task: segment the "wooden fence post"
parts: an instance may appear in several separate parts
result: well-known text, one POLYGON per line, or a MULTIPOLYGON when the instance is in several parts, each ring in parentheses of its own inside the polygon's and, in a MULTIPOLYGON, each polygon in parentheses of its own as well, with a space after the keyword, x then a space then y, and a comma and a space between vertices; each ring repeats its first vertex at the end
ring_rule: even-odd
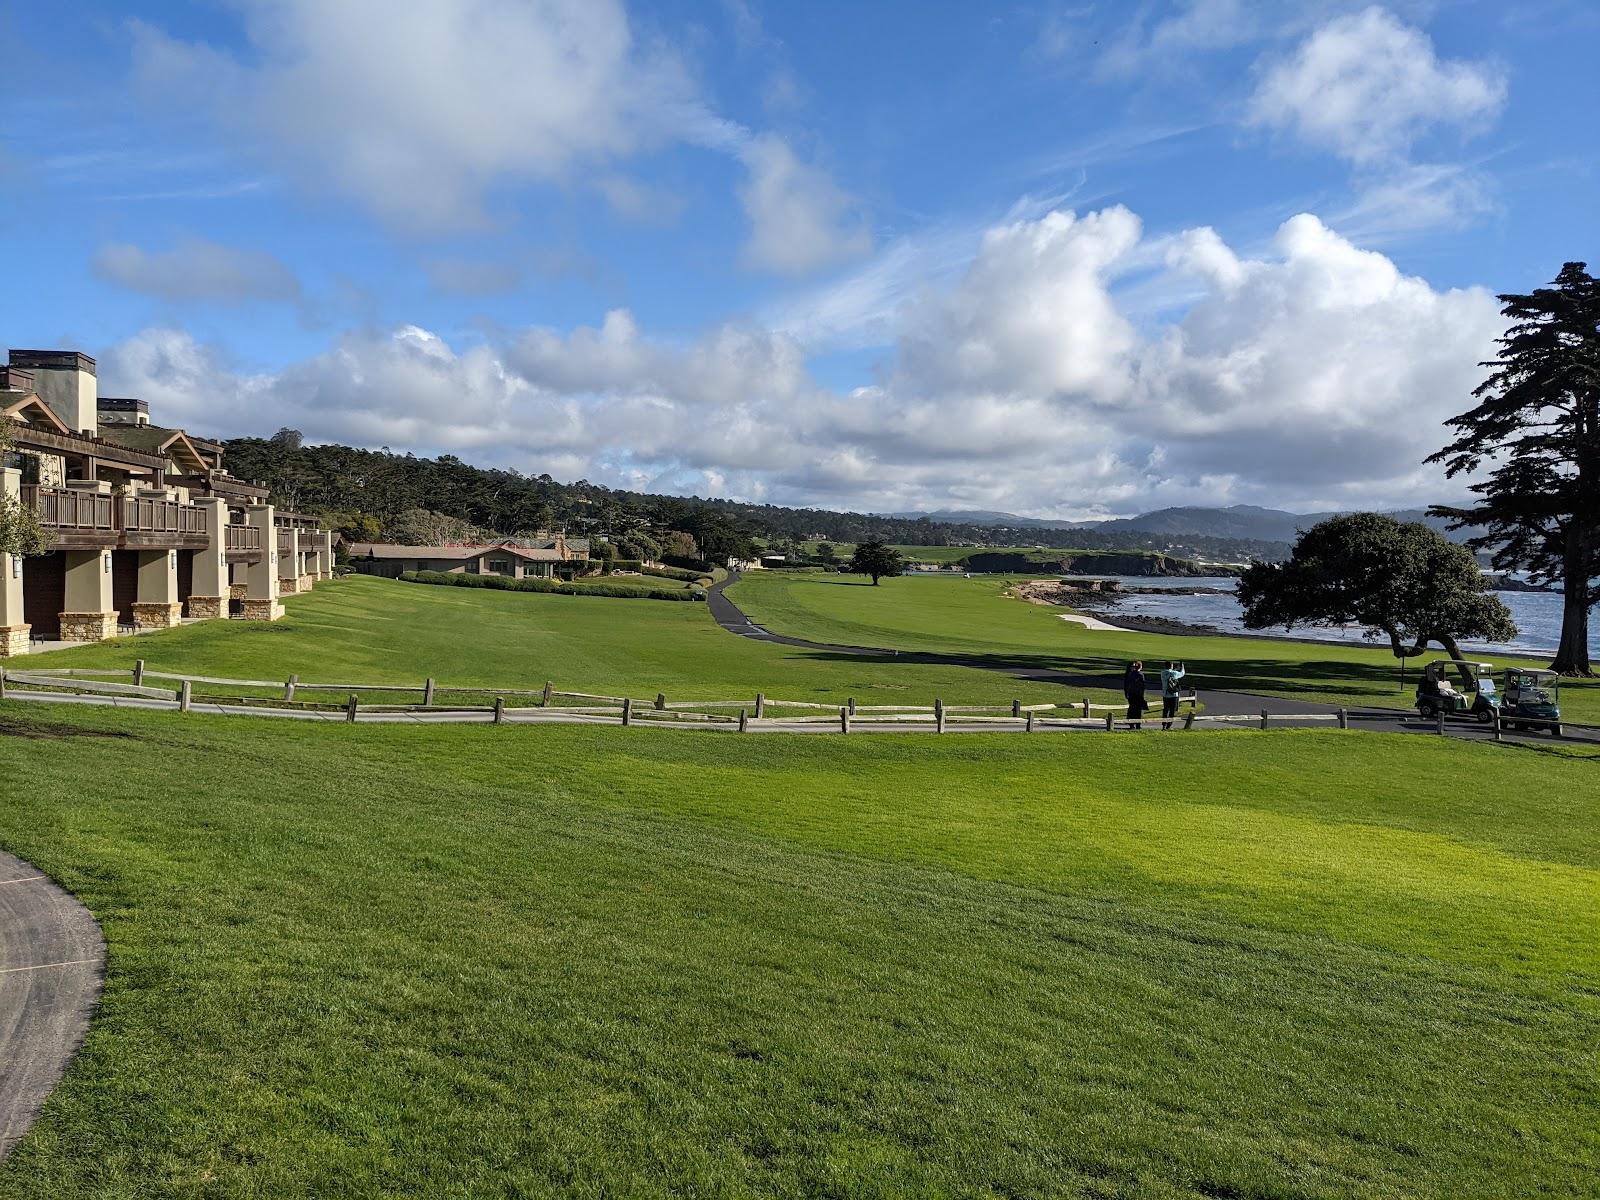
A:
POLYGON ((629 726, 632 722, 632 698, 624 698, 622 709, 622 725, 629 726))
POLYGON ((5 678, 5 668, 3 664, 0 664, 0 700, 4 700, 6 687, 5 678))
POLYGON ((1185 731, 1191 730, 1196 716, 1195 709, 1191 706, 1185 717, 1183 727, 1185 731))
POLYGON ((1346 730, 1349 728, 1348 708, 1342 707, 1337 711, 1339 729, 1346 730))
POLYGON ((191 712, 192 694, 192 682, 186 679, 181 682, 178 696, 179 712, 191 712))
POLYGON ((494 707, 493 724, 503 724, 505 719, 505 704, 504 697, 496 697, 494 707))
POLYGON ((1089 697, 1084 697, 1082 701, 1082 714, 1085 719, 1089 718, 1091 714, 1090 707, 1091 709, 1089 697))
POLYGON ((840 725, 840 730, 842 734, 848 734, 850 730, 850 712, 848 706, 841 706, 839 711, 840 725))
POLYGON ((945 732, 945 709, 942 699, 936 698, 934 702, 934 707, 936 728, 936 732, 941 734, 945 732))
POLYGON ((424 690, 423 705, 426 707, 432 706, 435 701, 435 681, 433 677, 428 677, 425 682, 424 690))
POLYGON ((1442 711, 1437 714, 1437 733, 1442 737, 1445 733, 1445 717, 1442 711))
POLYGON ((145 668, 145 660, 139 659, 135 661, 133 672, 133 682, 134 686, 142 686, 145 668))
POLYGON ((1013 717, 1017 717, 1021 715, 1021 702, 1017 699, 1013 699, 1012 704, 1011 714, 1013 717))
POLYGON ((764 718, 765 699, 764 694, 757 692, 755 699, 755 710, 754 714, 757 719, 764 718))
POLYGON ((659 711, 665 710, 666 706, 666 699, 663 693, 658 693, 654 703, 654 708, 659 711))
POLYGON ((1493 733, 1494 741, 1499 742, 1503 741, 1502 728, 1502 720, 1497 712, 1494 717, 1493 726, 1493 733))
POLYGON ((746 733, 748 730, 748 715, 746 709, 741 708, 739 712, 738 723, 738 733, 746 733))
POLYGON ((849 697, 847 700, 847 705, 850 715, 853 716, 856 714, 856 702, 854 697, 849 697))
POLYGON ((547 680, 544 685, 541 706, 546 708, 550 707, 553 694, 553 686, 552 682, 547 680))
POLYGON ((1035 731, 1035 716, 1034 712, 1030 710, 1026 715, 1026 721, 1025 732, 1032 733, 1035 731))
POLYGON ((298 680, 297 674, 291 673, 285 685, 284 696, 285 701, 292 701, 298 680))
POLYGON ((348 723, 355 723, 357 718, 357 711, 359 703, 359 699, 357 693, 351 693, 347 701, 346 708, 346 719, 348 723))

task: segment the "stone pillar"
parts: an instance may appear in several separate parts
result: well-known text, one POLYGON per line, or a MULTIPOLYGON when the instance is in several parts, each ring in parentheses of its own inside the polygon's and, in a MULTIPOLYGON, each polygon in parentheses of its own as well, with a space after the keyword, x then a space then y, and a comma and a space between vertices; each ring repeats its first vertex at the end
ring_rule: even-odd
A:
POLYGON ((244 620, 275 620, 283 615, 283 609, 278 600, 279 569, 277 535, 274 520, 274 508, 268 504, 249 508, 246 515, 246 523, 261 530, 263 549, 261 558, 246 567, 246 593, 242 603, 244 620))
POLYGON ((298 529, 291 526, 280 531, 284 536, 282 542, 274 541, 279 558, 278 573, 280 594, 296 594, 300 589, 301 568, 298 529))
POLYGON ((318 581, 332 579, 335 560, 332 531, 319 531, 316 536, 316 576, 318 581))
POLYGON ((132 607, 135 624, 141 630, 165 629, 180 625, 182 605, 178 597, 176 550, 139 550, 138 554, 138 583, 137 598, 132 607))
MULTIPOLYGON (((23 575, 23 558, 0 553, 0 658, 27 653, 29 648, 30 627, 24 620, 23 575)), ((0 469, 0 498, 20 504, 20 472, 14 469, 0 469)))
POLYGON ((228 603, 230 596, 230 576, 226 553, 226 528, 229 522, 229 511, 226 501, 216 497, 206 497, 195 502, 206 512, 208 538, 207 548, 194 552, 192 582, 187 615, 192 619, 206 619, 225 618, 228 614, 228 603))
POLYGON ((113 602, 112 576, 110 568, 112 549, 108 548, 66 551, 65 609, 60 615, 62 639, 68 641, 100 641, 117 636, 117 615, 113 602))

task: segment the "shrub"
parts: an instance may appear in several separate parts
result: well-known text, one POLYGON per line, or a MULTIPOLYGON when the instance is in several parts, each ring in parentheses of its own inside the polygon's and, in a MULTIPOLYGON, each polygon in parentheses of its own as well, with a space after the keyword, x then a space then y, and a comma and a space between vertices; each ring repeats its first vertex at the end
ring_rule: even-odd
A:
POLYGON ((398 578, 402 582, 434 585, 582 596, 679 601, 704 600, 704 593, 695 589, 645 589, 598 584, 576 588, 565 587, 557 581, 546 579, 515 579, 503 576, 429 571, 403 572, 398 578))
POLYGON ((696 572, 702 575, 709 575, 712 569, 711 565, 703 560, 676 554, 663 554, 662 561, 669 566, 696 572))
POLYGON ((640 566, 639 570, 641 574, 679 580, 688 583, 703 583, 712 581, 712 576, 707 572, 668 566, 640 566))

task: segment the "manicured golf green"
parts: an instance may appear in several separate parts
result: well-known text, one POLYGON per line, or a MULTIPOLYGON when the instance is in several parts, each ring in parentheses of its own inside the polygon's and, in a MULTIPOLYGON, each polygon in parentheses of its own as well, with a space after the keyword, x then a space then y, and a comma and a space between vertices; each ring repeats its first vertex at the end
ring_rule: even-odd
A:
MULTIPOLYGON (((1402 692, 1395 658, 1385 649, 1264 638, 1186 637, 1090 630, 1061 618, 1062 609, 1026 603, 1002 594, 1017 580, 1000 577, 909 576, 885 580, 876 588, 861 576, 751 572, 730 589, 730 598, 762 625, 777 632, 823 642, 990 657, 997 662, 1049 666, 1079 673, 1117 675, 1131 658, 1157 663, 1174 658, 1188 663, 1192 682, 1215 688, 1327 701, 1331 706, 1368 704, 1405 708, 1411 704, 1419 660, 1410 663, 1406 688, 1402 692)), ((1600 680, 1563 681, 1563 713, 1569 720, 1600 724, 1600 680)), ((1512 665, 1520 660, 1487 655, 1497 665, 1512 665)), ((1527 666, 1546 666, 1544 661, 1521 660, 1527 666)))
POLYGON ((414 584, 361 576, 320 583, 310 594, 285 597, 286 618, 275 623, 209 622, 117 641, 31 656, 18 665, 128 667, 140 657, 153 669, 250 679, 279 679, 295 672, 303 682, 416 683, 431 675, 444 685, 539 689, 550 679, 560 688, 605 694, 715 699, 767 696, 806 701, 930 704, 936 696, 953 703, 1004 704, 1015 698, 1034 703, 1069 699, 1060 688, 967 667, 907 665, 879 657, 836 654, 786 647, 734 636, 716 626, 704 603, 500 591, 414 584))
POLYGON ((71 886, 101 919, 111 950, 105 999, 81 1054, 33 1133, 0 1169, 0 1198, 641 1196, 1566 1197, 1600 1190, 1600 944, 1600 840, 1593 762, 1452 740, 1294 731, 1178 737, 747 738, 643 729, 329 726, 0 702, 0 842, 71 886))

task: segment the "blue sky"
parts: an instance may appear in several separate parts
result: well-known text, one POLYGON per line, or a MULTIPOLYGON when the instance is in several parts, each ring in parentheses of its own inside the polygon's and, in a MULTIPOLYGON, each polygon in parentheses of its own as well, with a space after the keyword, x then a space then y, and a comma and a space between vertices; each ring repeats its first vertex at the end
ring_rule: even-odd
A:
POLYGON ((1439 420, 1464 408, 1500 325, 1491 293, 1537 285, 1569 259, 1592 259, 1597 195, 1594 63, 1600 8, 1586 0, 1464 3, 839 4, 733 0, 625 5, 604 0, 335 0, 24 3, 0 10, 0 32, 15 52, 0 127, 0 236, 13 285, 0 305, 8 345, 78 347, 100 359, 103 393, 145 395, 164 419, 215 435, 300 427, 310 438, 407 449, 624 486, 870 509, 977 507, 1066 516, 1240 500, 1304 509, 1445 499, 1449 487, 1419 460, 1443 441, 1439 420))

